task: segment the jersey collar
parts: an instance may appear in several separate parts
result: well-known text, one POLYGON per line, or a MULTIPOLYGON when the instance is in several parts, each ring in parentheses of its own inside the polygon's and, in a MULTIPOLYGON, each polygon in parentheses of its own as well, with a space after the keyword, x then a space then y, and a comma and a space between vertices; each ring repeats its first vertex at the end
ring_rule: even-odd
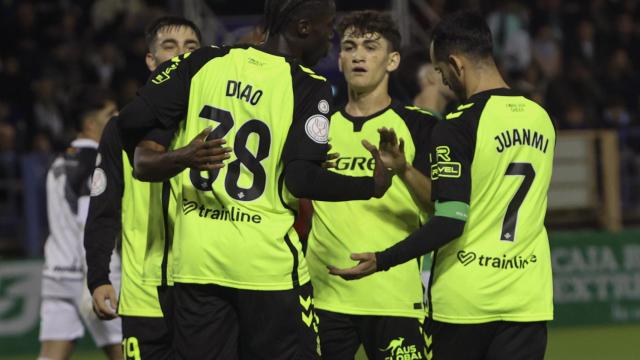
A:
POLYGON ((466 101, 466 103, 471 102, 472 102, 472 99, 488 97, 493 96, 513 96, 520 95, 516 90, 509 88, 494 88, 496 89, 491 89, 480 92, 473 95, 466 101))
POLYGON ((346 105, 340 109, 340 114, 346 119, 351 122, 352 122, 353 126, 354 132, 358 132, 361 131, 365 123, 369 120, 376 118, 384 113, 396 105, 396 100, 392 99, 389 105, 375 113, 367 116, 352 116, 346 112, 346 105))
POLYGON ((99 144, 95 141, 91 139, 85 138, 80 138, 73 140, 71 143, 71 147, 78 148, 88 148, 97 149, 99 144))

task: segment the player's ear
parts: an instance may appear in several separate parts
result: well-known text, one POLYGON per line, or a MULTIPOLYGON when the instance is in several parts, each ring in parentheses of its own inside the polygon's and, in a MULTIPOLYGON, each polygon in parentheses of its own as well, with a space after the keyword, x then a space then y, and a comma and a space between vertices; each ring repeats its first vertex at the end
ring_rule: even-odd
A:
POLYGON ((400 53, 396 51, 394 51, 389 54, 387 66, 386 68, 387 72, 392 72, 396 70, 399 66, 401 58, 400 53))
POLYGON ((450 55, 448 59, 449 66, 451 67, 453 71, 459 79, 461 77, 462 71, 463 68, 461 59, 458 56, 454 55, 450 55))
POLYGON ((153 72, 156 68, 158 64, 156 62, 155 58, 152 54, 148 52, 145 57, 145 61, 147 66, 149 70, 153 72))
POLYGON ((311 22, 307 19, 301 19, 296 22, 296 28, 297 32, 300 37, 304 38, 308 37, 311 31, 311 22))

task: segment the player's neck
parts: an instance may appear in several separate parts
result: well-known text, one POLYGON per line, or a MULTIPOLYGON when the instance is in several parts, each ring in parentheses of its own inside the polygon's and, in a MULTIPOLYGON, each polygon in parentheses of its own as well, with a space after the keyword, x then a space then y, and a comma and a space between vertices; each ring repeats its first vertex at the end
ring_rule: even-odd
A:
POLYGON ((484 66, 475 70, 471 76, 469 76, 466 82, 465 87, 467 95, 467 99, 476 94, 486 91, 501 88, 510 88, 503 79, 495 65, 491 66, 484 66))
POLYGON ((301 51, 295 51, 294 47, 291 46, 289 41, 281 34, 276 35, 268 37, 263 44, 262 44, 257 47, 266 51, 266 52, 278 54, 295 57, 299 59, 302 55, 301 51))
POLYGON ((349 87, 348 102, 345 108, 346 112, 350 115, 360 117, 372 115, 388 107, 391 103, 391 98, 388 92, 388 86, 382 82, 373 89, 369 91, 358 91, 349 87))
POLYGON ((420 108, 435 111, 441 114, 443 113, 445 109, 447 104, 447 100, 442 96, 438 92, 435 86, 431 86, 424 90, 415 97, 414 101, 414 105, 420 108))

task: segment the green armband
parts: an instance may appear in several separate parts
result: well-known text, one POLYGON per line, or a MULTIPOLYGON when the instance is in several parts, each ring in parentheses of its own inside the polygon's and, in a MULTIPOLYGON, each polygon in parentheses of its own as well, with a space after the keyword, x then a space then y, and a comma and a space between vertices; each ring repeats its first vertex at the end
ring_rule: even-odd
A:
POLYGON ((463 202, 451 201, 440 203, 442 202, 436 201, 435 206, 435 216, 446 217, 466 222, 468 217, 469 205, 463 202))

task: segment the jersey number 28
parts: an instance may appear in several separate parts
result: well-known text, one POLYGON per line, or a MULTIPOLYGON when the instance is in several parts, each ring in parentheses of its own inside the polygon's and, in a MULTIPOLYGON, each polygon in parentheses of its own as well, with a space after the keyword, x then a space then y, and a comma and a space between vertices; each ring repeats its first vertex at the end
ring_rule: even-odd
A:
MULTIPOLYGON (((249 201, 254 200, 261 196, 265 190, 266 178, 265 170, 260 162, 268 157, 271 143, 271 136, 268 126, 260 120, 252 119, 243 124, 238 130, 235 137, 233 152, 237 158, 228 164, 228 168, 225 180, 225 188, 230 197, 242 201, 249 201), (242 165, 253 174, 253 184, 247 188, 241 187, 238 183, 242 165), (259 137, 258 150, 255 156, 246 146, 249 136, 254 133, 259 137)), ((232 129, 235 123, 232 114, 228 111, 211 106, 205 105, 198 116, 219 123, 215 130, 210 133, 207 139, 222 138, 232 129)), ((210 171, 207 177, 203 177, 198 170, 190 169, 190 178, 193 185, 196 189, 203 191, 210 191, 213 183, 218 176, 220 169, 210 171)))

